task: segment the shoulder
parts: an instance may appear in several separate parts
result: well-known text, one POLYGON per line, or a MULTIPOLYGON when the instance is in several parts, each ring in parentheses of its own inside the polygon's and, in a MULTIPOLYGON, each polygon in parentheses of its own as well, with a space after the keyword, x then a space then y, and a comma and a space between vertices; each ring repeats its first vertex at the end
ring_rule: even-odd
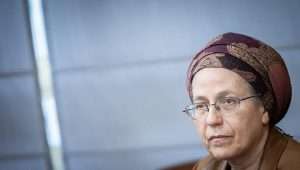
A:
POLYGON ((215 159, 211 156, 207 156, 197 162, 193 168, 193 170, 214 170, 221 169, 226 165, 226 161, 220 161, 215 159))
POLYGON ((287 146, 286 151, 286 152, 290 152, 288 153, 295 155, 300 155, 300 145, 299 141, 296 140, 291 137, 289 137, 287 146))
POLYGON ((284 169, 300 169, 300 161, 299 163, 300 155, 300 143, 291 137, 287 137, 288 139, 288 141, 285 149, 280 159, 278 167, 284 169))

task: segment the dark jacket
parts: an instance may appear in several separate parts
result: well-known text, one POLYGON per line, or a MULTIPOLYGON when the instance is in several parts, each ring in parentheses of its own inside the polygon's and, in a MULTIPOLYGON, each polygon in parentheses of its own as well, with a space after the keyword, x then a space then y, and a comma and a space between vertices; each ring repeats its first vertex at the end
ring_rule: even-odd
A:
MULTIPOLYGON (((300 144, 290 136, 283 133, 276 128, 272 128, 268 137, 267 142, 265 146, 261 164, 260 170, 300 170, 300 144)), ((215 159, 211 156, 208 156, 201 160, 194 166, 193 170, 226 170, 231 168, 226 161, 219 161, 215 159)))

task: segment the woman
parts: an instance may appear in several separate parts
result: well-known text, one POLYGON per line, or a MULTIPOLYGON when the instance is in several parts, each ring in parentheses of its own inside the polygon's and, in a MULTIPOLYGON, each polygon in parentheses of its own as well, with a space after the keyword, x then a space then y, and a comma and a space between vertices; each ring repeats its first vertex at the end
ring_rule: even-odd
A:
POLYGON ((291 85, 287 69, 281 57, 274 49, 262 42, 245 35, 234 33, 228 33, 218 36, 213 40, 193 58, 188 70, 187 81, 187 87, 192 104, 186 107, 184 111, 192 118, 198 132, 205 146, 210 154, 195 165, 194 170, 206 169, 209 170, 229 169, 236 170, 240 169, 245 170, 255 170, 259 169, 263 170, 284 169, 291 170, 300 169, 300 144, 277 128, 276 124, 283 118, 287 111, 291 100, 291 85))

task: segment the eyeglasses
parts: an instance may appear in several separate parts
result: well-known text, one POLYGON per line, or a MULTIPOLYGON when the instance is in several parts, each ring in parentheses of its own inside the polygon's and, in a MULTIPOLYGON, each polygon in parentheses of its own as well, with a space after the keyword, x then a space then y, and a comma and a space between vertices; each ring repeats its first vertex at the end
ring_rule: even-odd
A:
POLYGON ((245 98, 233 97, 224 97, 218 98, 214 104, 204 103, 196 103, 186 106, 183 111, 184 112, 190 117, 193 119, 198 119, 202 118, 205 114, 209 112, 210 108, 210 106, 214 106, 216 110, 225 115, 225 114, 229 114, 236 110, 238 107, 239 109, 240 102, 248 99, 261 96, 262 95, 251 95, 253 96, 243 97, 245 98))

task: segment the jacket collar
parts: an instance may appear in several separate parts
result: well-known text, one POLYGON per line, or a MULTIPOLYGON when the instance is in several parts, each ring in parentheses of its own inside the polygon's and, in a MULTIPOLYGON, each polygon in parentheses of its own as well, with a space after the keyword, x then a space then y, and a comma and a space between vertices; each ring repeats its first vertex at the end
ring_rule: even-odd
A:
POLYGON ((275 170, 282 154, 284 151, 288 142, 288 139, 284 133, 279 128, 275 127, 270 129, 270 134, 269 134, 267 142, 264 148, 264 151, 263 156, 261 161, 261 165, 260 169, 263 170, 275 170))

